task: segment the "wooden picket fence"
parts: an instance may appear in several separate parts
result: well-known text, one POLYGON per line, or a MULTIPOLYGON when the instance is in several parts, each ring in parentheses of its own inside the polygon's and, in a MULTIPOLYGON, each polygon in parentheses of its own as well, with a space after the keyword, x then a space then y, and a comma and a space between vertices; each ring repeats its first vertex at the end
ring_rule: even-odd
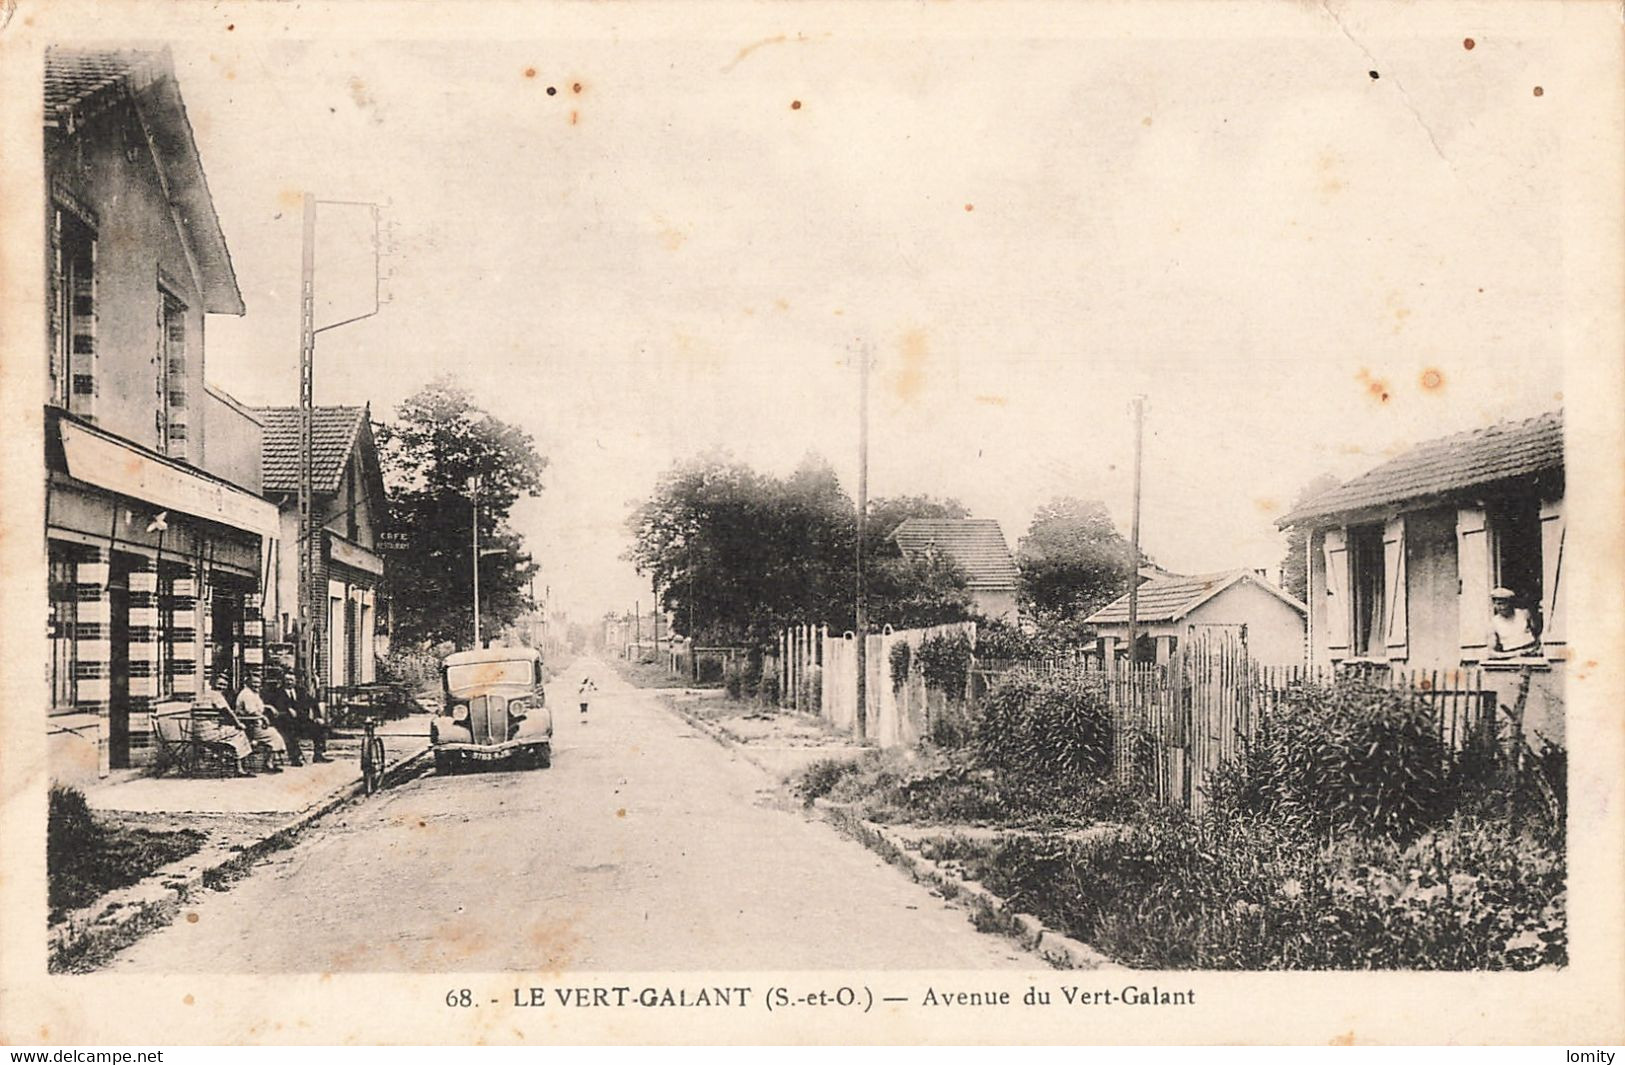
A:
MULTIPOLYGON (((1231 631, 1194 632, 1165 665, 1107 670, 1083 661, 978 662, 982 683, 990 686, 1000 674, 1017 667, 1047 674, 1063 673, 1103 693, 1112 714, 1114 775, 1121 781, 1138 785, 1160 801, 1200 811, 1207 777, 1220 766, 1239 757, 1261 719, 1296 685, 1329 683, 1358 667, 1263 667, 1248 656, 1246 642, 1231 631)), ((1424 699, 1433 707, 1436 729, 1447 749, 1459 750, 1492 725, 1496 709, 1495 693, 1485 689, 1479 670, 1412 670, 1371 666, 1361 671, 1367 681, 1424 699)))

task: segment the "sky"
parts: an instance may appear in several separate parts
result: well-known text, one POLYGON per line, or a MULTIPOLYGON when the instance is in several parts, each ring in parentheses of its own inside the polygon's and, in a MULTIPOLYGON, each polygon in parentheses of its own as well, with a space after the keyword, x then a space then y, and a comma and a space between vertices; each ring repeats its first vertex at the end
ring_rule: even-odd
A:
MULTIPOLYGON (((490 41, 264 41, 217 35, 173 44, 178 77, 249 313, 208 321, 208 375, 250 404, 297 402, 301 196, 387 202, 386 304, 376 317, 320 335, 316 375, 318 403, 370 403, 376 419, 439 374, 452 374, 488 411, 531 432, 549 461, 544 494, 514 511, 559 605, 583 619, 651 597, 624 560, 626 514, 670 464, 719 446, 761 470, 786 473, 811 451, 826 457, 855 496, 858 459, 858 349, 873 351, 869 493, 949 495, 1001 523, 1013 549, 1039 506, 1060 494, 1103 499, 1127 532, 1132 488, 1132 396, 1146 396, 1142 544, 1161 565, 1184 572, 1278 565, 1282 539, 1272 523, 1316 474, 1355 475, 1413 442, 1562 405, 1560 144, 1542 114, 1565 88, 1538 41, 1443 32, 1374 37, 1313 8, 1285 6, 1272 35, 1182 35, 1164 19, 1151 32, 970 34, 922 17, 911 33, 861 34, 789 4, 781 32, 537 36, 490 41)), ((321 211, 316 285, 326 321, 370 306, 371 254, 356 212, 321 211)))

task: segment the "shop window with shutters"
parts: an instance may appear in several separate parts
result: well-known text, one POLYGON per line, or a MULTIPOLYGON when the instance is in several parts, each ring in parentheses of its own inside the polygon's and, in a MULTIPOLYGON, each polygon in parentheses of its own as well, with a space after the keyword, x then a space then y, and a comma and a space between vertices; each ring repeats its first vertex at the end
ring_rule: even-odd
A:
POLYGON ((184 458, 187 450, 188 428, 187 306, 166 288, 160 287, 160 344, 157 386, 158 399, 157 428, 160 448, 168 454, 184 458))
POLYGON ((78 613, 78 564, 71 547, 53 542, 50 546, 49 569, 49 628, 48 632, 51 714, 65 713, 74 711, 77 695, 75 674, 77 661, 78 613))
POLYGON ((49 375, 50 403, 79 413, 92 414, 92 401, 96 391, 94 363, 96 352, 96 269, 97 241, 94 227, 77 213, 58 205, 53 207, 50 231, 51 245, 50 340, 49 375))

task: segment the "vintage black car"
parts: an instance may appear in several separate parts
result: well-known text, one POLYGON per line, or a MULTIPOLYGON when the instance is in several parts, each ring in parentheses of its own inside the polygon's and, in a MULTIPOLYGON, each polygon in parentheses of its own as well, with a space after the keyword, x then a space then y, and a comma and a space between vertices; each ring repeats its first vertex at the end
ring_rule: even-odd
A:
POLYGON ((553 726, 543 687, 542 655, 533 648, 490 648, 455 653, 444 658, 441 669, 445 699, 444 706, 431 723, 431 737, 437 769, 443 773, 471 763, 529 764, 544 768, 550 766, 553 726))

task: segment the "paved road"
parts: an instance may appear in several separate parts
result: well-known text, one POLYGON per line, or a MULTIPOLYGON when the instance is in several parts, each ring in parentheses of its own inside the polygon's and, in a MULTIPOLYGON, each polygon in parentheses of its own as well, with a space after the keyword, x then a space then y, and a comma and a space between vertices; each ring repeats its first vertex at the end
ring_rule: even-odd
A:
POLYGON ((781 798, 767 775, 673 715, 653 694, 627 686, 600 662, 578 663, 568 681, 590 672, 599 686, 588 721, 578 720, 572 684, 548 692, 556 717, 555 759, 547 771, 421 777, 331 816, 293 848, 271 856, 229 891, 200 899, 181 920, 130 947, 108 966, 115 972, 541 971, 574 970, 1037 968, 1043 963, 1000 937, 975 932, 965 915, 781 798))

